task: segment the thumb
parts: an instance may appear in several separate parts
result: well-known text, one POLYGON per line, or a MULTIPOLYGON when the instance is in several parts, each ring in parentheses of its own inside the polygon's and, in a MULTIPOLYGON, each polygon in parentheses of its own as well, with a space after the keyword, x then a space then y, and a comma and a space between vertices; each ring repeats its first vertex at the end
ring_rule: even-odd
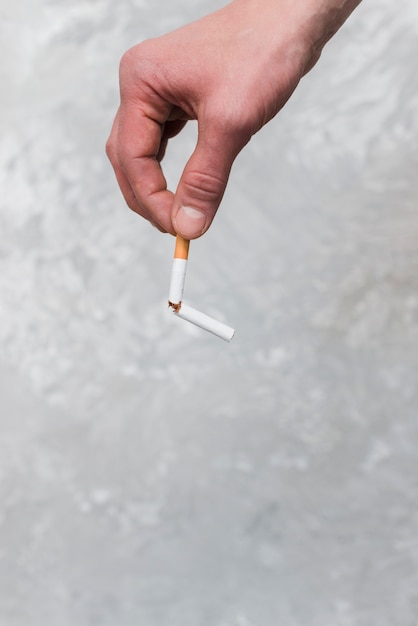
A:
POLYGON ((185 239, 194 239, 200 237, 210 226, 224 194, 232 165, 238 151, 233 149, 233 144, 225 134, 225 133, 213 133, 207 134, 199 133, 198 143, 184 170, 178 185, 173 204, 172 219, 174 230, 185 239))

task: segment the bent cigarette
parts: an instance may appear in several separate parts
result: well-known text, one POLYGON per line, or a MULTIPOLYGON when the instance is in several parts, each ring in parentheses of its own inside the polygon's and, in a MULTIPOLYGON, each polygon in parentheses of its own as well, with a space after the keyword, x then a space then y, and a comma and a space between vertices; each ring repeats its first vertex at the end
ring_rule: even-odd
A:
POLYGON ((234 335, 235 331, 234 329, 221 322, 220 322, 209 316, 184 303, 183 302, 177 311, 174 311, 177 316, 221 338, 226 341, 231 341, 234 335))
POLYGON ((189 246, 189 241, 177 236, 171 275, 169 294, 169 306, 177 316, 227 341, 231 341, 235 333, 234 329, 183 303, 183 296, 188 258, 189 246))

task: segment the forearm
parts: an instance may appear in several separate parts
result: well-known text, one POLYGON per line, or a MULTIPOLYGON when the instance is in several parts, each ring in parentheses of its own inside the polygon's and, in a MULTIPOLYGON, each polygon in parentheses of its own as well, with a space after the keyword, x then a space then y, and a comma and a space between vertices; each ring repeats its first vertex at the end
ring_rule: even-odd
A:
POLYGON ((256 23, 260 19, 260 27, 262 27, 266 37, 266 42, 271 42, 275 39, 279 42, 283 42, 283 27, 287 31, 289 46, 293 40, 298 55, 304 59, 304 66, 303 73, 307 72, 314 66, 320 55, 325 44, 333 37, 353 11, 360 4, 361 0, 233 0, 231 4, 237 4, 242 12, 255 16, 256 23))
POLYGON ((360 4, 361 0, 308 0, 310 11, 309 18, 306 23, 306 29, 305 33, 311 48, 311 52, 314 65, 326 43, 333 37, 353 11, 360 4))

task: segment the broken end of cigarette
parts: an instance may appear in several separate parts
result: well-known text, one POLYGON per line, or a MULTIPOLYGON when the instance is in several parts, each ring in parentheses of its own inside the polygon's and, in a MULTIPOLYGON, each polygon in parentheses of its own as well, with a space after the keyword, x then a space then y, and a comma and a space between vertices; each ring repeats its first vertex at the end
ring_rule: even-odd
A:
POLYGON ((178 313, 179 309, 180 310, 182 303, 181 301, 177 303, 174 303, 170 301, 168 301, 168 307, 171 308, 172 308, 173 312, 178 313))

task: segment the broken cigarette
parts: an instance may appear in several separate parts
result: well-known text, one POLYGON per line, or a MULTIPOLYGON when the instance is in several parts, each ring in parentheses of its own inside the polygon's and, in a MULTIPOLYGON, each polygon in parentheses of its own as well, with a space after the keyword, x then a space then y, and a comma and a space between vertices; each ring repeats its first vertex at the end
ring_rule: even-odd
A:
POLYGON ((221 338, 226 341, 231 341, 235 333, 234 329, 221 322, 220 322, 184 303, 183 296, 186 275, 189 247, 189 241, 177 235, 173 262, 169 293, 169 306, 177 316, 188 321, 197 326, 221 338))

